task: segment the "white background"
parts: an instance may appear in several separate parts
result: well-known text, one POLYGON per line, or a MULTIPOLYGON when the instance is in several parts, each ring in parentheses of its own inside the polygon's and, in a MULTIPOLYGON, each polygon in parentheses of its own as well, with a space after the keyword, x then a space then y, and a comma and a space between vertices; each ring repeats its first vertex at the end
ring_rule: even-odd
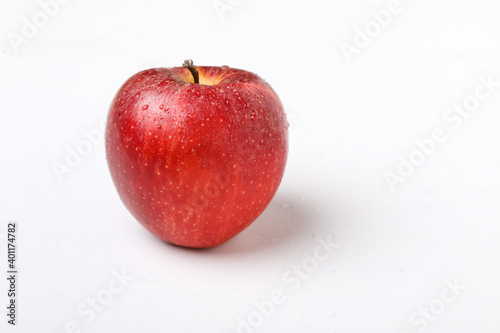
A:
POLYGON ((7 282, 0 273, 0 332, 279 332, 395 332, 499 332, 500 292, 500 130, 500 87, 497 83, 460 124, 445 119, 454 104, 477 101, 474 91, 488 92, 481 80, 500 82, 500 28, 498 0, 401 0, 397 12, 381 26, 371 12, 391 8, 388 0, 328 1, 203 0, 180 1, 66 1, 45 22, 42 6, 36 0, 0 1, 0 267, 6 272, 6 222, 18 222, 18 326, 6 325, 7 282), (179 66, 189 57, 199 65, 226 65, 255 72, 272 84, 285 106, 290 124, 290 150, 286 172, 279 191, 266 211, 246 230, 219 248, 199 251, 179 248, 158 241, 135 221, 118 198, 107 168, 102 137, 92 147, 92 151, 59 180, 53 169, 54 162, 65 164, 69 149, 75 149, 87 140, 84 133, 97 130, 116 91, 127 78, 145 68, 179 66), (386 174, 398 175, 398 167, 411 157, 420 163, 391 188, 386 174), (436 128, 447 138, 423 156, 415 141, 427 141, 436 128), (318 262, 314 255, 321 239, 335 238, 336 250, 318 262), (130 276, 118 293, 109 293, 117 273, 130 276), (89 299, 106 302, 90 316, 89 299), (270 294, 282 291, 281 303, 269 306, 270 294), (40 26, 26 36, 25 19, 40 26), (297 266, 310 272, 289 280, 297 266), (341 47, 357 46, 357 53, 346 56, 341 47), (230 10, 218 14, 216 3, 230 5, 230 10), (11 41, 14 34, 26 40, 17 46, 11 41), (372 28, 367 41, 358 31, 372 28), (65 330, 74 323, 79 330, 65 330))

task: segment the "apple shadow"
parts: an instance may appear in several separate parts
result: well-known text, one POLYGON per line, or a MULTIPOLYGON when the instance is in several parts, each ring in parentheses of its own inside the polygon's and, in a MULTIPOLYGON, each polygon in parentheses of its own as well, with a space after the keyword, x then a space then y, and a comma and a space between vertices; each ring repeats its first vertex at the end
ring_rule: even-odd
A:
POLYGON ((227 242, 216 247, 205 249, 199 249, 185 248, 171 245, 180 250, 205 255, 238 255, 242 253, 246 254, 270 251, 279 248, 284 247, 292 243, 301 242, 304 238, 308 238, 318 231, 319 227, 319 220, 316 208, 303 199, 293 196, 277 194, 262 214, 247 228, 227 242))

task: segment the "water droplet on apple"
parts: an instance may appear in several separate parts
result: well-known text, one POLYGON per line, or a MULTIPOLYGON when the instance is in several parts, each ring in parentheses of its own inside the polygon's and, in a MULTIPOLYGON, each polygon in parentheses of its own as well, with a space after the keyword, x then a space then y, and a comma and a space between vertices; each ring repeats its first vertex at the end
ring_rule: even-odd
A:
POLYGON ((142 109, 145 110, 147 110, 149 107, 149 105, 145 104, 147 105, 143 105, 142 109))
POLYGON ((220 69, 224 70, 228 70, 230 68, 228 66, 224 65, 220 67, 222 68, 220 69))
POLYGON ((250 118, 252 121, 256 121, 257 119, 257 114, 254 109, 253 111, 252 109, 250 118))
POLYGON ((164 105, 162 104, 158 107, 163 110, 164 109, 164 105))
POLYGON ((158 125, 158 127, 156 128, 161 129, 162 127, 162 125, 158 125))

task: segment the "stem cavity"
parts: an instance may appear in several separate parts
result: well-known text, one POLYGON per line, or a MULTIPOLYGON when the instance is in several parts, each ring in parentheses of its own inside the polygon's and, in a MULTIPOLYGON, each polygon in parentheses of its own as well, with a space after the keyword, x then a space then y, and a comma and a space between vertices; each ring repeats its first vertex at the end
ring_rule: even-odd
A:
POLYGON ((191 73, 193 77, 194 81, 195 84, 199 84, 199 73, 198 71, 193 64, 193 60, 189 59, 187 60, 185 60, 183 64, 183 67, 187 68, 191 73))

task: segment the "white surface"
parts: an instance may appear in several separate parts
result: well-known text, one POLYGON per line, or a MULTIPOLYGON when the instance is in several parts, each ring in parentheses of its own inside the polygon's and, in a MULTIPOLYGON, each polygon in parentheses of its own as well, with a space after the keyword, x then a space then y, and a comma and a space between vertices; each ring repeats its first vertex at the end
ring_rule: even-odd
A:
MULTIPOLYGON (((317 1, 285 2, 220 0, 233 6, 220 19, 212 1, 69 1, 16 53, 8 39, 9 33, 21 34, 24 17, 30 18, 42 9, 37 1, 0 1, 0 180, 0 266, 6 271, 6 222, 18 221, 18 262, 20 267, 18 325, 11 328, 2 309, 1 332, 64 332, 67 324, 74 321, 82 332, 237 332, 242 319, 253 326, 240 332, 499 332, 500 299, 500 174, 500 90, 498 86, 457 129, 443 119, 448 109, 472 96, 484 76, 500 82, 500 30, 498 1, 401 0, 402 9, 349 63, 341 51, 342 42, 353 43, 356 29, 372 23, 371 11, 388 8, 389 1, 317 1), (87 157, 59 182, 51 164, 65 161, 68 146, 73 149, 86 140, 83 132, 98 129, 116 90, 130 75, 145 68, 178 66, 189 57, 199 65, 227 65, 253 71, 268 81, 281 97, 291 123, 289 161, 281 187, 267 210, 251 227, 221 247, 203 251, 188 250, 167 245, 155 239, 133 219, 118 198, 106 166, 102 139, 87 157), (392 192, 383 174, 397 171, 401 157, 407 159, 416 149, 415 141, 429 138, 436 127, 444 131, 447 139, 392 192), (97 295, 106 303, 107 289, 119 286, 112 275, 123 271, 133 277, 93 318, 86 302, 97 295), (334 235, 337 248, 319 262, 313 258, 319 241, 334 235), (266 303, 281 290, 283 302, 259 315, 255 302, 266 303), (292 269, 305 263, 310 272, 308 277, 292 279, 292 269), (456 282, 467 289, 453 292, 448 285, 456 282), (427 320, 420 311, 431 306, 427 320)), ((0 279, 1 309, 7 303, 5 278, 0 279)))

